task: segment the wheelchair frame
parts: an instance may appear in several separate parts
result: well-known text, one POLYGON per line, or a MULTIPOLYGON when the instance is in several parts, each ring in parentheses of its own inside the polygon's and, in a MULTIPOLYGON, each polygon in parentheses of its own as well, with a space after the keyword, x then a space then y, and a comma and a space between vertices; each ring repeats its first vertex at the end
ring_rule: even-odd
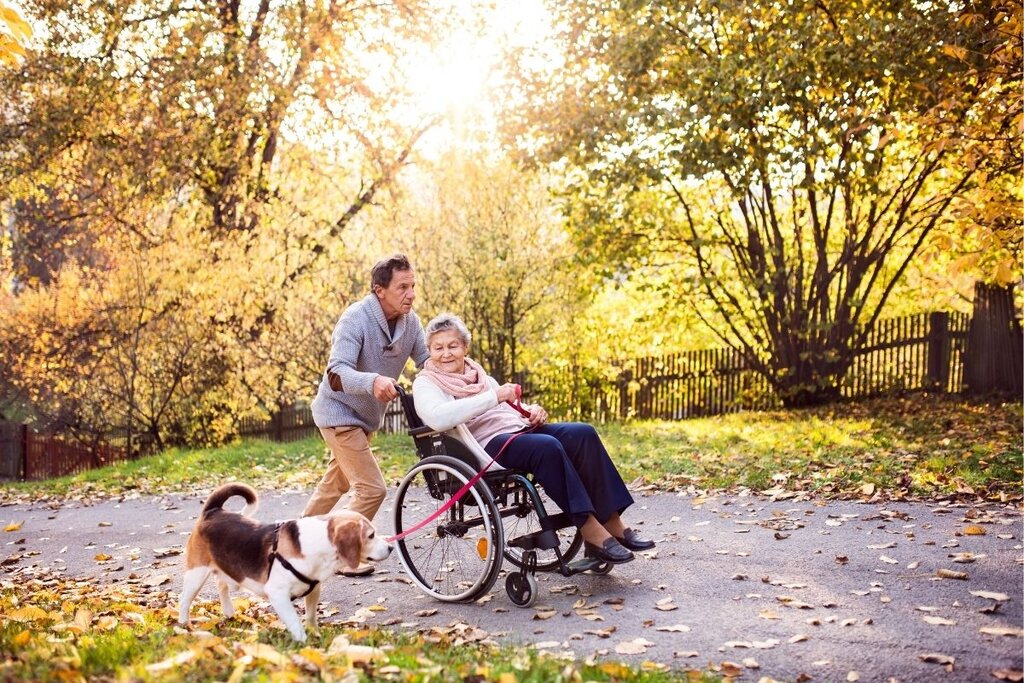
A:
MULTIPOLYGON (((414 584, 432 597, 445 602, 471 602, 480 598, 495 585, 505 558, 517 568, 506 575, 505 590, 513 604, 524 608, 533 604, 537 598, 536 571, 556 571, 566 577, 587 571, 601 575, 609 573, 614 565, 593 558, 573 559, 583 545, 582 537, 567 513, 547 514, 544 492, 528 472, 504 468, 497 462, 457 501, 425 527, 395 541, 401 562, 414 584)), ((409 471, 399 485, 394 506, 394 530, 399 536, 450 502, 452 497, 492 460, 463 424, 442 433, 423 424, 416 412, 412 395, 399 388, 400 399, 420 460, 409 471)))

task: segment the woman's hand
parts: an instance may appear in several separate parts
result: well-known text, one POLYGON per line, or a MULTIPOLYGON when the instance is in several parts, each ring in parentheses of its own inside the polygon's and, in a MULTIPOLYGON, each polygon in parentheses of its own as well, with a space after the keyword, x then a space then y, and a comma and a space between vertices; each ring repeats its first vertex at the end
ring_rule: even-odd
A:
POLYGON ((516 401, 517 395, 518 385, 511 383, 506 383, 497 388, 496 392, 499 404, 503 402, 516 401))
POLYGON ((539 406, 533 406, 530 410, 529 422, 532 427, 539 427, 546 423, 548 416, 547 412, 539 406))

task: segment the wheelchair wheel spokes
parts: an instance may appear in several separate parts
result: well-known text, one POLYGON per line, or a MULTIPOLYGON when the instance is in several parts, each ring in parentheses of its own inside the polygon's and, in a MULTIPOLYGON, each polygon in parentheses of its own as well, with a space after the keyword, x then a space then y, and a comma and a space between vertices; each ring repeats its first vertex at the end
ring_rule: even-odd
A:
MULTIPOLYGON (((523 482, 513 486, 507 497, 507 504, 502 507, 504 535, 507 544, 513 539, 542 530, 535 502, 523 482)), ((582 546, 582 537, 576 527, 571 526, 555 531, 560 543, 558 549, 566 563, 572 560, 582 546)), ((536 549, 536 570, 545 572, 558 570, 560 564, 555 549, 545 550, 536 549)), ((504 552, 504 557, 517 567, 523 567, 524 562, 522 549, 507 545, 504 552)), ((540 487, 531 484, 540 498, 546 515, 552 515, 559 512, 559 508, 546 495, 540 487)))
MULTIPOLYGON (((464 494, 463 498, 422 529, 397 542, 400 559, 411 579, 422 590, 437 599, 448 602, 463 602, 477 599, 492 587, 501 568, 503 540, 503 531, 498 510, 486 484, 480 480, 464 494)), ((472 479, 474 473, 464 463, 446 456, 433 456, 422 460, 411 469, 399 486, 394 508, 394 518, 396 534, 412 527, 441 509, 462 486, 472 479)))

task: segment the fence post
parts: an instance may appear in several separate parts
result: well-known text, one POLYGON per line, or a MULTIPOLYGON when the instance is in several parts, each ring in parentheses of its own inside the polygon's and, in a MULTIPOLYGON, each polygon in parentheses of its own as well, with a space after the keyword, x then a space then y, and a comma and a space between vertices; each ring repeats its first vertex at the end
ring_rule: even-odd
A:
POLYGON ((271 415, 272 435, 272 440, 279 443, 283 441, 283 411, 280 405, 279 405, 277 410, 271 415))
POLYGON ((949 379, 950 367, 950 357, 949 314, 945 312, 932 312, 929 316, 927 371, 925 385, 927 389, 945 391, 949 379))
POLYGON ((620 395, 619 416, 620 420, 625 420, 629 416, 630 400, 629 388, 632 378, 632 371, 627 368, 621 372, 618 379, 620 395))
POLYGON ((27 479, 28 472, 27 469, 27 463, 29 455, 29 428, 27 424, 21 424, 19 432, 20 451, 19 474, 19 478, 23 481, 27 479))

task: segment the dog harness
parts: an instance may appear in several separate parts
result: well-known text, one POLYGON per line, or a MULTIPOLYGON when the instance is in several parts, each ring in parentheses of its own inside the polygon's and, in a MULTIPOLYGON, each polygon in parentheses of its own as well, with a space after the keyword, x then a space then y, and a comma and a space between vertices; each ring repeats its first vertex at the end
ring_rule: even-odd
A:
POLYGON ((279 561, 282 566, 289 571, 299 580, 309 586, 305 592, 297 596, 290 596, 292 600, 306 597, 315 589, 319 582, 318 580, 311 579, 295 569, 293 565, 277 552, 279 531, 283 524, 279 523, 275 526, 273 537, 272 550, 270 557, 270 565, 272 566, 275 560, 279 561))

